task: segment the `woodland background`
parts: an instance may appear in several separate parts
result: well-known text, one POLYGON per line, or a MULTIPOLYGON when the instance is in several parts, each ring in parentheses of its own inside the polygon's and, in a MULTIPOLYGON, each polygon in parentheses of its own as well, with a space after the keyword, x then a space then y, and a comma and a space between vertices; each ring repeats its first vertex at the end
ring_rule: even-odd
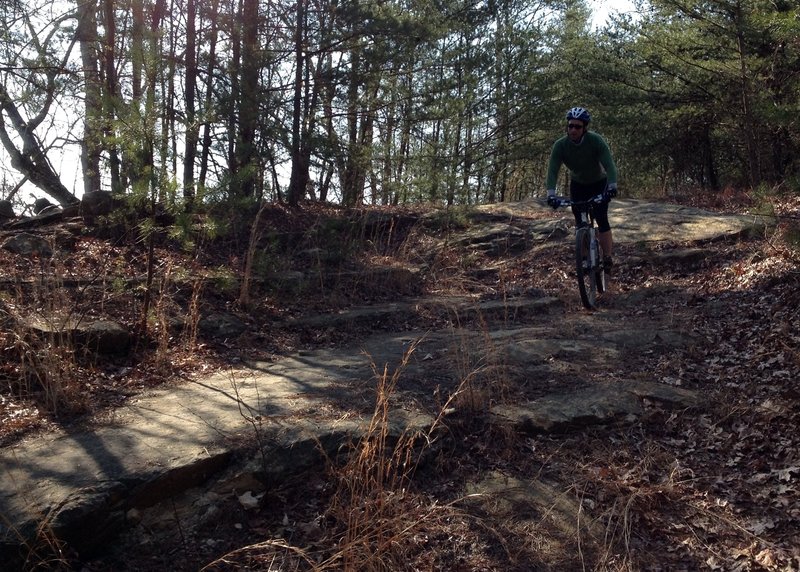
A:
MULTIPOLYGON (((382 449, 365 456, 358 449, 334 478, 290 480, 249 513, 230 494, 215 505, 220 510, 199 533, 179 525, 175 501, 156 513, 168 534, 140 527, 112 547, 119 557, 90 563, 65 548, 42 526, 48 550, 23 555, 31 568, 108 570, 223 569, 222 563, 307 562, 306 553, 346 569, 555 570, 798 570, 798 395, 797 281, 800 198, 800 8, 795 0, 653 0, 597 29, 586 1, 400 0, 0 0, 0 198, 24 215, 30 190, 67 208, 109 191, 133 207, 96 224, 61 214, 4 222, 0 238, 44 241, 20 254, 0 247, 0 444, 7 449, 41 432, 95 426, 139 394, 246 360, 272 361, 308 348, 331 348, 383 330, 438 330, 453 324, 435 313, 349 330, 294 325, 299 318, 327 316, 367 303, 379 306, 410 293, 445 298, 464 295, 492 302, 555 295, 572 305, 548 318, 556 331, 542 336, 572 340, 577 332, 666 324, 702 339, 680 352, 648 353, 587 368, 587 380, 652 379, 701 392, 706 407, 673 414, 656 406, 639 422, 532 440, 507 433, 485 436, 480 413, 496 398, 526 400, 552 391, 550 373, 509 384, 505 361, 487 369, 449 353, 469 386, 463 419, 450 422, 458 444, 411 487, 407 475, 389 473, 382 449), (609 140, 621 174, 621 199, 643 197, 711 209, 772 215, 777 232, 690 244, 619 241, 612 293, 596 316, 578 312, 567 231, 500 260, 454 238, 456 232, 498 221, 506 224, 561 217, 533 201, 482 208, 519 207, 532 213, 491 219, 474 205, 515 201, 543 194, 547 157, 573 105, 589 107, 594 128, 609 140), (604 525, 595 545, 532 521, 527 507, 518 519, 452 510, 471 482, 492 468, 529 480, 532 469, 580 502, 569 516, 583 520, 587 510, 604 525), (112 320, 134 336, 130 355, 97 360, 63 343, 70 320, 112 320), (197 332, 209 315, 244 328, 236 342, 197 332), (383 269, 400 271, 395 284, 371 279, 383 269)), ((420 393, 442 405, 441 393, 420 382, 420 393)))
POLYGON ((590 6, 583 0, 358 0, 33 0, 1 0, 0 61, 0 141, 5 151, 0 196, 25 208, 22 188, 31 187, 63 206, 76 204, 83 193, 106 189, 144 205, 158 203, 184 213, 207 203, 246 205, 264 200, 294 203, 310 198, 344 205, 429 203, 452 205, 516 200, 541 194, 549 147, 562 131, 564 111, 575 104, 588 107, 594 115, 593 128, 607 137, 621 170, 623 195, 663 197, 695 190, 799 191, 800 9, 791 0, 655 0, 637 3, 637 13, 618 16, 601 29, 592 28, 590 6), (80 166, 53 159, 64 152, 80 166))

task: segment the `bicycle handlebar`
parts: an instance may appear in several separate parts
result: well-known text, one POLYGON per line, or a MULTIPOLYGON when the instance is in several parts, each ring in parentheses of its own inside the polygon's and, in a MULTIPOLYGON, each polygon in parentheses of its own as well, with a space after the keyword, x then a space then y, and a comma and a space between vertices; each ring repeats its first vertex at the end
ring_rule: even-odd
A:
POLYGON ((598 204, 604 202, 610 202, 610 199, 604 191, 587 200, 583 201, 574 201, 569 198, 563 197, 556 197, 558 203, 558 207, 581 206, 592 204, 598 204))

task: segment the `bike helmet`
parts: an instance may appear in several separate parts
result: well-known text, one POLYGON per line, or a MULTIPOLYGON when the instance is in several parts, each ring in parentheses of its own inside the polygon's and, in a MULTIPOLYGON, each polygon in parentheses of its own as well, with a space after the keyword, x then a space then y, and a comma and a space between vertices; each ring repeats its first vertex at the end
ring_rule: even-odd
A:
POLYGON ((590 122, 591 118, 590 114, 586 108, 580 107, 573 107, 567 112, 566 116, 566 120, 575 119, 579 120, 587 124, 590 122))

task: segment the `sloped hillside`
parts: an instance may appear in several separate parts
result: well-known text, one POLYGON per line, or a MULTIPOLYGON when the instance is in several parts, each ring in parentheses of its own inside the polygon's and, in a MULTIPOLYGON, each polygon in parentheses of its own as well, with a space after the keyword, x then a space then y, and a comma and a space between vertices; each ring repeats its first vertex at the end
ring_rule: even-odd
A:
MULTIPOLYGON (((184 231, 163 227, 150 239, 122 226, 105 236, 73 219, 2 231, 3 242, 27 234, 49 245, 18 252, 0 248, 2 347, 0 406, 3 445, 8 448, 57 427, 89 427, 143 392, 249 361, 275 362, 295 352, 355 347, 379 335, 471 337, 470 352, 454 352, 452 345, 433 346, 418 357, 422 367, 403 372, 388 401, 441 412, 448 436, 423 463, 407 450, 416 471, 389 472, 397 479, 377 482, 353 462, 290 478, 249 505, 239 496, 220 496, 212 484, 151 509, 109 552, 78 563, 82 570, 182 570, 279 569, 604 570, 794 570, 800 563, 796 533, 800 520, 800 440, 795 429, 800 418, 800 337, 792 326, 798 318, 797 200, 777 203, 777 226, 682 207, 619 200, 611 214, 618 231, 613 286, 596 313, 581 308, 572 276, 571 217, 528 203, 446 210, 366 209, 356 212, 310 204, 294 211, 273 205, 240 220, 196 219, 184 231), (676 388, 699 395, 699 405, 675 409, 647 399, 638 414, 602 422, 581 418, 554 431, 509 431, 487 421, 491 408, 578 394, 587 386, 641 381, 676 388), (80 325, 112 322, 127 335, 124 351, 103 352, 74 334, 80 325), (554 299, 553 309, 522 314, 520 300, 554 299), (495 313, 466 311, 477 304, 495 313)), ((351 410, 362 414, 375 408, 372 400, 351 410)))

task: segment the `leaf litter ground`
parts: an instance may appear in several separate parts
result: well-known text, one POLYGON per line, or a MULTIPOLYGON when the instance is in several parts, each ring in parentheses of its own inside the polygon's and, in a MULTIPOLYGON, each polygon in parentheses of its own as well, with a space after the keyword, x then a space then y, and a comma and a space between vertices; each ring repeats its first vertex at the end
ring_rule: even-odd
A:
MULTIPOLYGON (((629 325, 667 318, 695 336, 696 344, 676 352, 637 357, 633 372, 626 361, 593 374, 610 379, 639 376, 700 391, 706 404, 700 411, 664 411, 656 402, 634 423, 555 436, 499 435, 477 416, 452 421, 450 446, 438 450, 402 487, 364 491, 361 499, 342 500, 342 468, 289 481, 260 498, 255 506, 210 490, 192 491, 143 519, 143 523, 100 558, 77 565, 84 570, 195 570, 348 568, 347 557, 362 559, 349 569, 460 570, 800 570, 800 439, 797 429, 800 418, 800 336, 796 328, 800 304, 797 255, 788 242, 799 209, 796 199, 777 204, 788 225, 767 238, 703 244, 704 263, 690 268, 678 263, 647 264, 633 245, 618 244, 613 291, 603 302, 629 325), (491 472, 552 483, 575 502, 575 532, 584 518, 602 527, 602 537, 563 533, 545 513, 494 520, 491 511, 475 509, 465 502, 465 484, 491 472), (365 503, 376 508, 373 526, 363 529, 363 547, 346 534, 366 512, 365 503), (625 295, 647 290, 646 304, 624 303, 625 295)), ((126 362, 76 364, 71 406, 57 415, 45 413, 32 388, 27 394, 12 383, 22 371, 11 359, 4 361, 0 409, 4 444, 57 424, 90 423, 137 392, 182 376, 194 376, 224 365, 237 352, 271 359, 309 345, 337 345, 346 341, 336 332, 263 330, 253 323, 250 344, 202 343, 173 351, 169 364, 155 360, 157 340, 144 344, 126 362)), ((569 250, 554 244, 502 260, 499 272, 483 282, 464 270, 481 264, 471 253, 443 249, 433 259, 431 276, 442 278, 424 283, 425 290, 439 294, 471 292, 489 298, 511 293, 540 292, 561 297, 569 309, 549 326, 569 331, 573 317, 587 317, 575 301, 569 250)), ((117 261, 132 278, 144 272, 141 245, 113 246, 108 242, 82 238, 67 266, 74 276, 97 275, 97 260, 117 261)), ((361 292, 304 300, 264 300, 260 309, 265 318, 348 306, 367 297, 376 302, 392 298, 392 292, 361 292)), ((157 253, 163 267, 201 270, 241 264, 234 250, 209 244, 189 258, 166 245, 157 253)), ((107 289, 101 293, 104 312, 133 327, 136 307, 107 289)), ((406 237, 404 256, 411 258, 425 252, 430 239, 425 233, 406 237)), ((30 274, 29 262, 1 254, 8 279, 30 274)), ((294 233, 304 224, 278 208, 268 223, 294 233)), ((332 214, 305 207, 309 226, 332 214)), ((204 300, 207 311, 216 300, 226 310, 231 297, 208 295, 204 300)), ((16 332, 7 331, 3 352, 13 358, 16 332)), ((661 252, 686 246, 663 244, 661 252)))

